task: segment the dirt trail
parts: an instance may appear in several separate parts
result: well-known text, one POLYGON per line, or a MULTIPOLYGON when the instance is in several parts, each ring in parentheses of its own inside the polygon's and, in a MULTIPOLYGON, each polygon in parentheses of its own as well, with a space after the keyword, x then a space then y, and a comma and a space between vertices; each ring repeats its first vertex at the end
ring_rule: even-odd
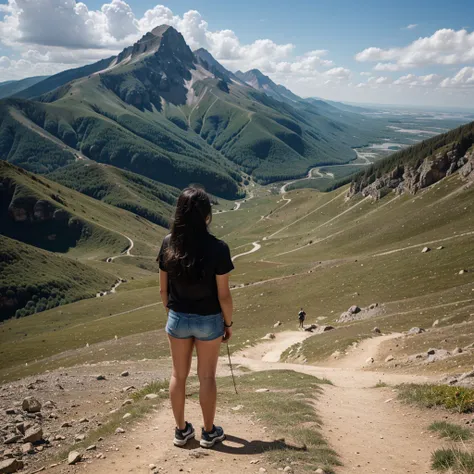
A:
POLYGON ((400 333, 369 339, 360 344, 345 357, 324 367, 319 367, 306 365, 264 362, 270 358, 274 360, 289 346, 302 341, 309 337, 305 332, 286 332, 277 334, 276 339, 239 353, 234 358, 236 362, 247 366, 253 370, 290 369, 319 377, 329 378, 335 386, 326 386, 317 406, 323 421, 323 429, 325 437, 340 456, 344 466, 334 470, 339 474, 349 473, 355 471, 367 473, 414 474, 431 473, 430 464, 431 453, 443 444, 441 440, 423 433, 432 421, 432 414, 400 403, 390 388, 375 388, 375 384, 380 381, 392 384, 407 382, 428 382, 430 378, 399 374, 388 374, 361 370, 370 356, 376 358, 379 346, 385 341, 400 337, 400 333))

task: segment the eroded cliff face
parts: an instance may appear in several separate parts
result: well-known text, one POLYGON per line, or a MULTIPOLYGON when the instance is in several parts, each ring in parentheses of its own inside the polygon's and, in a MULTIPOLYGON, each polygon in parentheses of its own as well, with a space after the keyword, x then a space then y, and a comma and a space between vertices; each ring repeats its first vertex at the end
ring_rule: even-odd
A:
POLYGON ((49 250, 63 252, 76 245, 77 241, 89 232, 88 228, 83 221, 70 213, 59 205, 64 203, 60 196, 51 195, 51 201, 44 199, 39 199, 33 195, 27 196, 22 195, 22 190, 18 188, 14 180, 6 177, 0 179, 0 220, 2 224, 2 234, 15 239, 49 250))
POLYGON ((456 145, 452 149, 435 154, 424 159, 422 163, 418 166, 404 165, 406 166, 398 166, 381 177, 370 183, 363 179, 357 182, 352 183, 346 197, 350 198, 358 194, 377 200, 390 192, 394 192, 398 194, 408 193, 409 194, 415 194, 420 190, 427 187, 458 171, 463 180, 470 183, 474 182, 474 149, 463 154, 456 145))

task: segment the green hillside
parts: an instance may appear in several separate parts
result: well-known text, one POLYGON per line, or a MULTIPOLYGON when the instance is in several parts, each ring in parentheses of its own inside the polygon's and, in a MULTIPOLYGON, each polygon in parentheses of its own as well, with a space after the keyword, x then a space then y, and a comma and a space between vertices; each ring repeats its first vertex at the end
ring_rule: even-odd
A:
POLYGON ((33 247, 0 235, 0 322, 14 315, 21 317, 36 313, 85 298, 90 298, 95 296, 97 292, 109 290, 117 279, 113 274, 94 269, 80 262, 33 247))
POLYGON ((122 170, 113 166, 80 160, 74 163, 58 169, 54 172, 49 174, 48 178, 53 180, 82 193, 117 207, 127 210, 161 226, 168 227, 175 203, 180 191, 137 174, 122 170))
POLYGON ((32 174, 0 160, 0 191, 1 199, 0 220, 2 224, 1 234, 49 251, 65 253, 80 257, 104 259, 112 255, 119 254, 130 245, 128 238, 133 239, 135 243, 134 254, 147 253, 157 245, 156 241, 167 231, 163 228, 155 225, 139 216, 84 195, 43 177, 32 174))
POLYGON ((14 95, 24 90, 33 86, 38 83, 43 81, 49 77, 47 76, 34 76, 36 77, 31 77, 20 80, 14 81, 8 81, 0 84, 0 99, 14 95))

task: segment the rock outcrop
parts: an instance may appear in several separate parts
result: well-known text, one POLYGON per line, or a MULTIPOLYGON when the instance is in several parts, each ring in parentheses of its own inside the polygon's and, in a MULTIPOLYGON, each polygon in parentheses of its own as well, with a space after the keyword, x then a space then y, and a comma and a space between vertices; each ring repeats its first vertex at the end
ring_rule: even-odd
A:
POLYGON ((346 197, 350 198, 360 193, 364 197, 370 197, 374 200, 380 199, 387 194, 391 192, 398 194, 415 194, 420 190, 434 184, 444 178, 449 176, 455 172, 459 172, 462 179, 469 182, 474 182, 474 151, 463 152, 459 146, 455 145, 448 149, 425 158, 419 165, 397 165, 389 172, 371 182, 371 177, 363 178, 352 183, 346 197))

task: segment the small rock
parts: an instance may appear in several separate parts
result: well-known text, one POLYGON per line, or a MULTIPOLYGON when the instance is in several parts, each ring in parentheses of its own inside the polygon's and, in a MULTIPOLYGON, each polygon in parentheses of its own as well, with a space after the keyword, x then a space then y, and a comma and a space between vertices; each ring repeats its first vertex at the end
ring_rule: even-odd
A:
POLYGON ((277 321, 274 325, 273 327, 276 328, 282 325, 283 324, 279 321, 277 321))
POLYGON ((124 420, 128 419, 132 417, 131 413, 127 413, 123 416, 123 420, 124 420))
POLYGON ((87 418, 83 418, 79 420, 79 423, 89 423, 89 420, 87 418))
POLYGON ((72 424, 68 422, 64 422, 61 426, 61 428, 68 428, 72 427, 72 424))
POLYGON ((441 250, 444 249, 444 246, 439 246, 438 245, 437 250, 441 250))
POLYGON ((121 434, 125 433, 125 430, 122 428, 120 427, 115 430, 115 434, 121 434))
POLYGON ((35 425, 25 430, 24 441, 25 443, 29 442, 34 443, 40 441, 43 437, 43 433, 42 429, 39 425, 35 425))
POLYGON ((315 474, 326 474, 326 471, 321 468, 318 468, 315 472, 315 474))
POLYGON ((422 249, 422 253, 426 253, 430 251, 431 249, 429 247, 425 247, 422 249))
POLYGON ((238 411, 241 410, 244 406, 242 405, 238 405, 234 407, 232 407, 233 412, 234 411, 238 411))
POLYGON ((49 400, 47 401, 43 404, 44 409, 45 408, 52 409, 56 408, 56 404, 53 401, 49 400))
POLYGON ((127 377, 129 376, 129 372, 127 371, 125 371, 120 374, 122 378, 123 377, 127 377))
POLYGON ((154 464, 149 464, 149 468, 150 470, 154 470, 158 467, 154 464))
POLYGON ((260 467, 259 470, 260 473, 266 473, 267 471, 264 467, 260 467))
POLYGON ((381 330, 377 327, 374 327, 373 330, 373 332, 377 334, 381 334, 381 330))
POLYGON ((0 461, 0 473, 3 474, 11 474, 23 469, 24 465, 24 463, 23 462, 16 459, 6 459, 8 460, 0 461))
POLYGON ((432 325, 432 327, 435 327, 439 325, 439 319, 438 319, 434 321, 432 325))
POLYGON ((431 348, 427 351, 427 355, 434 355, 436 353, 436 349, 431 348))
POLYGON ((348 309, 348 313, 355 314, 359 313, 361 310, 359 306, 355 305, 353 305, 348 309))
POLYGON ((136 451, 137 450, 140 450, 142 448, 140 447, 142 446, 139 445, 135 446, 136 451))
POLYGON ((152 393, 148 394, 143 398, 146 400, 153 400, 159 397, 157 396, 159 395, 152 393))
POLYGON ((42 407, 41 404, 36 398, 32 397, 27 397, 23 400, 22 405, 22 409, 27 412, 30 413, 36 413, 40 412, 42 407))
POLYGON ((374 303, 370 305, 369 308, 371 310, 373 310, 377 308, 378 307, 378 303, 374 303))
POLYGON ((5 413, 8 415, 15 415, 16 413, 16 409, 14 408, 9 408, 5 410, 5 413))
POLYGON ((103 375, 98 375, 96 378, 96 380, 100 381, 102 380, 106 380, 106 377, 103 375))
POLYGON ((75 440, 76 442, 80 442, 84 440, 85 439, 85 435, 83 434, 79 434, 75 436, 75 440))
POLYGON ((121 390, 123 393, 135 390, 137 389, 132 385, 133 386, 127 386, 125 387, 121 390))
POLYGON ((456 349, 453 349, 452 353, 455 354, 459 354, 463 352, 463 349, 458 347, 454 348, 456 349))
POLYGON ((133 399, 126 399, 122 404, 122 406, 130 405, 133 404, 134 400, 133 402, 133 399))
POLYGON ((9 436, 5 439, 4 444, 13 444, 17 442, 22 439, 22 436, 18 434, 14 434, 9 436))
POLYGON ((271 340, 276 338, 276 337, 274 333, 269 333, 267 334, 261 339, 266 340, 271 340))
POLYGON ((394 357, 391 355, 390 355, 386 357, 385 362, 390 362, 394 360, 394 357))
POLYGON ((260 393, 269 392, 269 389, 267 388, 263 388, 259 389, 257 389, 256 388, 255 393, 260 393))
POLYGON ((467 270, 463 269, 459 271, 459 275, 463 275, 463 274, 467 273, 467 270))
POLYGON ((87 447, 86 450, 86 451, 90 451, 95 450, 97 449, 96 445, 91 445, 87 447))
POLYGON ((283 470, 283 472, 292 473, 293 471, 291 467, 290 466, 286 466, 283 470))
POLYGON ((366 364, 370 364, 374 363, 374 359, 373 357, 369 357, 366 361, 366 364))
POLYGON ((409 335, 413 335, 420 334, 426 331, 425 330, 425 329, 417 327, 412 327, 408 332, 409 335))
POLYGON ((79 452, 75 451, 71 451, 68 456, 68 463, 69 465, 73 465, 82 460, 82 456, 79 452))
POLYGON ((254 459, 256 460, 252 460, 251 459, 250 464, 257 464, 261 461, 258 459, 254 459))
POLYGON ((24 443, 21 447, 21 449, 22 453, 26 455, 27 454, 33 453, 35 452, 33 444, 30 442, 26 443, 24 443))

